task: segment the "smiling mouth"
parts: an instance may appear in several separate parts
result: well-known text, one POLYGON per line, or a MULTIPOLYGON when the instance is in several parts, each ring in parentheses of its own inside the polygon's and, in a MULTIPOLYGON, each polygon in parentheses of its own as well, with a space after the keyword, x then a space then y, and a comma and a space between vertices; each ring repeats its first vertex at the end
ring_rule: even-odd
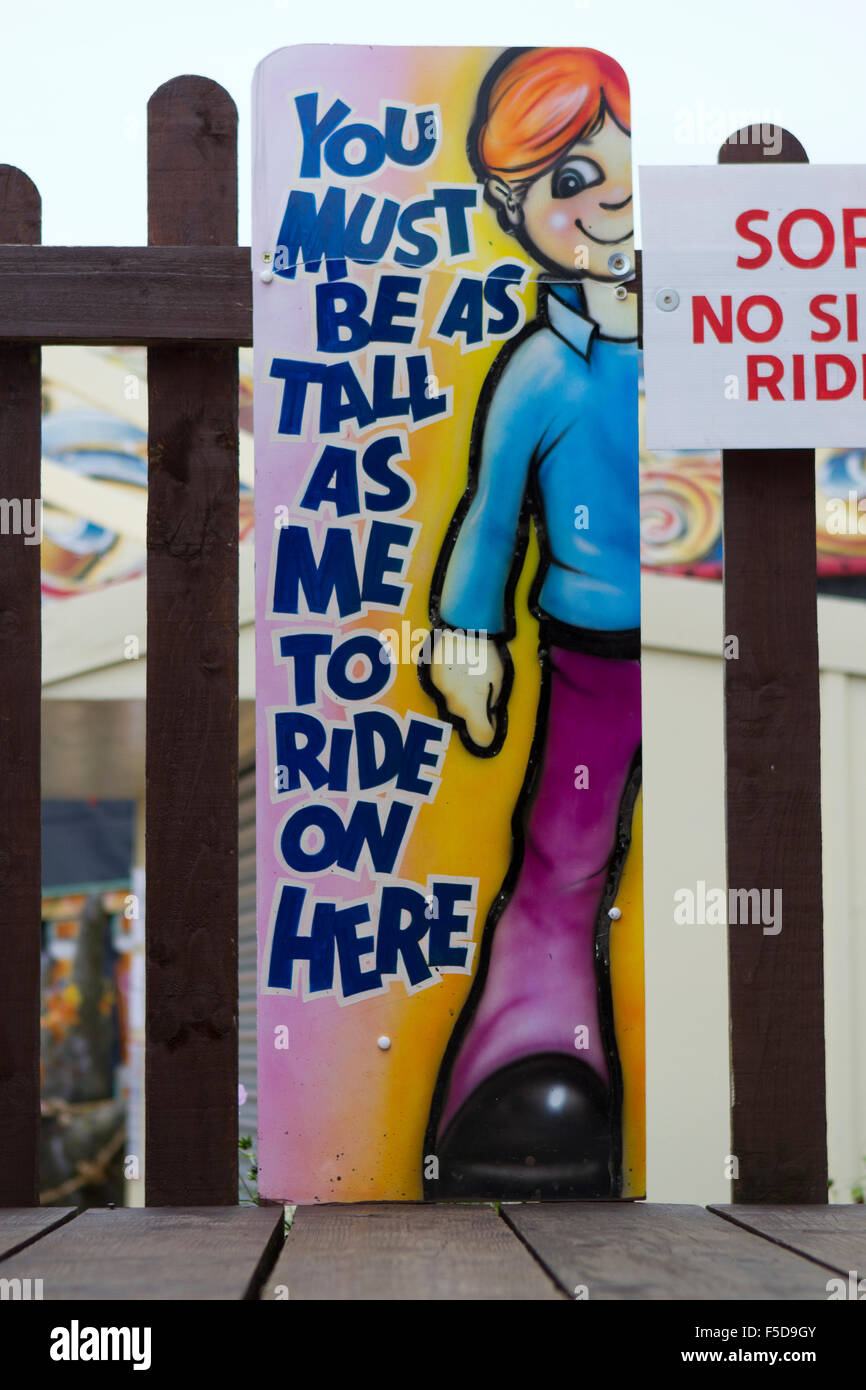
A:
POLYGON ((633 228, 622 237, 606 240, 593 236, 586 228, 578 218, 575 225, 579 229, 591 240, 598 244, 605 245, 615 245, 627 240, 633 235, 634 230, 633 228))

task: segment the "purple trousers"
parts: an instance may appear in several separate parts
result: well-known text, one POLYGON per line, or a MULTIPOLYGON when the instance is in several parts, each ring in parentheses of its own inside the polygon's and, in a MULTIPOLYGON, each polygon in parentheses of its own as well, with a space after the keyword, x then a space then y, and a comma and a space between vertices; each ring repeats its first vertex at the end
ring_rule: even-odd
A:
POLYGON ((594 951, 597 917, 614 847, 620 802, 641 734, 640 661, 612 659, 550 648, 550 704, 539 773, 525 823, 525 854, 512 895, 495 926, 487 976, 477 1009, 457 1055, 440 1124, 441 1130, 474 1089, 496 1070, 524 1056, 552 1051, 579 1057, 609 1081, 599 1017, 594 951), (576 1035, 589 1045, 576 1051, 576 1035))

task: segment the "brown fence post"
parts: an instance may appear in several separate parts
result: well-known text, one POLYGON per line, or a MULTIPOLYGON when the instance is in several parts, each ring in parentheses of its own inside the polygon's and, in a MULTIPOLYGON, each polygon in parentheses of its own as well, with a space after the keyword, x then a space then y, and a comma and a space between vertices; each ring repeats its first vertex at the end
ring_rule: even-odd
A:
MULTIPOLYGON (((34 507, 41 494, 41 354, 38 346, 0 345, 0 485, 5 510, 0 545, 0 746, 3 750, 3 774, 0 780, 0 1059, 0 1206, 26 1206, 38 1203, 38 1163, 40 1114, 41 790, 41 587, 40 544, 28 542, 16 515, 41 525, 41 514, 34 507)), ((16 167, 0 165, 0 242, 35 244, 41 242, 41 199, 32 181, 16 167)))
MULTIPOLYGON (((236 347, 189 345, 151 347, 148 356, 149 428, 146 869, 147 1030, 145 1197, 149 1205, 233 1204, 237 1199, 238 1024, 237 1019, 238 361, 236 347)), ((211 80, 186 75, 158 88, 148 106, 149 244, 193 246, 237 244, 237 113, 229 95, 211 80)))
MULTIPOLYGON (((724 450, 723 466, 725 634, 738 637, 739 659, 724 661, 728 888, 781 889, 782 927, 778 935, 765 935, 759 925, 728 926, 732 1090, 732 1153, 739 1165, 732 1192, 737 1203, 825 1203, 828 1198, 825 1099, 819 705, 816 585, 815 455, 812 450, 724 450)), ((778 153, 750 137, 759 127, 730 136, 719 152, 719 163, 808 162, 801 144, 784 130, 778 153)))

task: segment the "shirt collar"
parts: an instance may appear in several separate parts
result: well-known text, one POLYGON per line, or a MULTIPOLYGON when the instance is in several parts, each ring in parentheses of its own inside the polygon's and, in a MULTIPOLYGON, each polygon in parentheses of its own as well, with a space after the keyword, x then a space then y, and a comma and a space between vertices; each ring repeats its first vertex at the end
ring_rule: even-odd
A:
POLYGON ((585 302, 581 286, 576 282, 548 282, 547 313, 551 328, 582 356, 588 361, 592 342, 599 326, 585 313, 585 302))

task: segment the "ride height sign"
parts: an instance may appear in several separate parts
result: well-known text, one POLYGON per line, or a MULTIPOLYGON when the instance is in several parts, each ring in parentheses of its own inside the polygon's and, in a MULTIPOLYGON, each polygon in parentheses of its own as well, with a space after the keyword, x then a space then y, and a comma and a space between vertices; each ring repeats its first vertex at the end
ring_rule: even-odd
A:
POLYGON ((862 447, 866 438, 866 166, 754 165, 647 167, 641 170, 647 447, 652 448, 713 448, 862 447))
POLYGON ((325 45, 276 51, 256 70, 253 249, 255 341, 259 996, 259 1192, 289 1201, 642 1196, 644 1181, 643 974, 641 876, 637 315, 628 80, 614 59, 590 49, 356 48, 325 45))

